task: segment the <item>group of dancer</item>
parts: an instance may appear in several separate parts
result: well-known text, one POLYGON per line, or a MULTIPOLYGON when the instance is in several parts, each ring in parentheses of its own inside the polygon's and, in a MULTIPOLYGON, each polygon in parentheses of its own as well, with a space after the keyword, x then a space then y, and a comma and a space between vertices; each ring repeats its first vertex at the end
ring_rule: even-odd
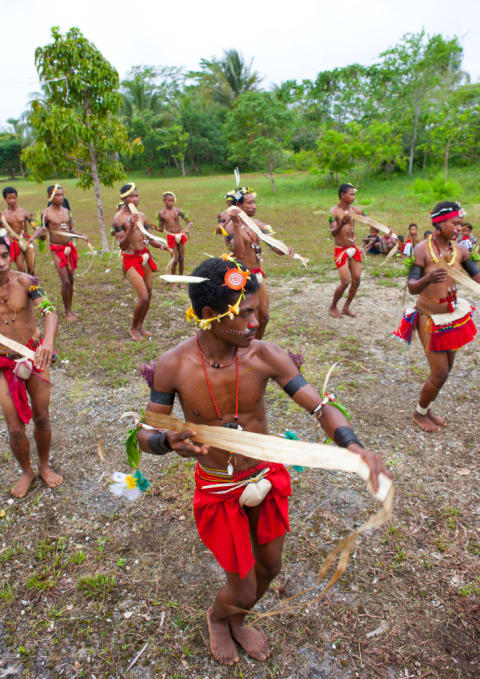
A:
MULTIPOLYGON (((167 350, 156 360, 146 415, 170 414, 177 396, 186 421, 198 425, 213 425, 266 434, 265 390, 269 380, 274 380, 297 404, 311 414, 335 444, 361 457, 368 466, 375 491, 381 473, 390 476, 380 456, 363 447, 332 395, 320 394, 304 377, 295 361, 276 345, 262 340, 269 317, 261 241, 272 230, 256 217, 256 197, 253 189, 239 185, 226 195, 227 207, 218 217, 218 229, 230 251, 199 263, 189 278, 187 320, 199 326, 194 336, 167 350)), ((137 442, 146 453, 163 455, 173 451, 183 457, 196 459, 194 513, 199 535, 225 572, 226 584, 218 591, 206 615, 212 654, 221 664, 232 665, 239 660, 238 645, 252 657, 263 662, 271 653, 264 633, 245 624, 245 616, 266 591, 280 569, 285 534, 289 529, 288 500, 291 490, 289 474, 283 465, 263 462, 219 448, 197 443, 195 429, 180 432, 140 427, 137 442)), ((466 249, 452 242, 462 223, 461 207, 455 202, 439 203, 432 212, 433 234, 414 248, 415 261, 408 278, 409 291, 418 298, 415 310, 406 312, 397 335, 408 341, 416 328, 424 346, 431 373, 422 390, 412 419, 425 431, 437 432, 447 423, 431 413, 431 405, 452 368, 455 351, 472 339, 476 331, 471 317, 472 307, 457 299, 452 269, 462 269, 475 281, 480 283, 480 269, 466 249)), ((0 315, 6 335, 37 349, 31 375, 18 385, 15 377, 18 355, 9 353, 1 355, 0 400, 9 431, 12 450, 23 471, 12 493, 19 498, 26 493, 33 477, 22 415, 27 389, 31 397, 40 474, 52 488, 62 481, 48 466, 50 431, 48 420, 49 383, 48 374, 58 317, 32 274, 10 271, 10 249, 5 238, 0 239, 0 315), (36 306, 46 315, 43 344, 32 317, 36 306)), ((165 192, 159 228, 166 228, 169 240, 164 244, 142 213, 135 210, 139 199, 135 183, 121 187, 122 202, 112 223, 123 257, 123 268, 138 297, 129 335, 136 341, 148 334, 143 325, 150 303, 155 266, 148 245, 169 250, 182 276, 184 263, 183 248, 192 224, 176 206, 174 193, 165 192), (183 233, 178 219, 183 217, 187 225, 183 233)), ((355 240, 355 188, 346 183, 339 189, 339 203, 331 210, 330 231, 334 241, 334 261, 341 277, 330 307, 332 317, 353 316, 350 307, 360 284, 362 258, 355 240), (336 307, 348 287, 347 298, 341 312, 336 307)), ((48 229, 51 237, 74 228, 60 208, 62 190, 57 186, 40 228, 48 229)), ((54 248, 57 270, 62 269, 62 253, 54 248)), ((286 248, 273 248, 282 255, 286 248)), ((292 248, 285 253, 297 257, 292 248)))

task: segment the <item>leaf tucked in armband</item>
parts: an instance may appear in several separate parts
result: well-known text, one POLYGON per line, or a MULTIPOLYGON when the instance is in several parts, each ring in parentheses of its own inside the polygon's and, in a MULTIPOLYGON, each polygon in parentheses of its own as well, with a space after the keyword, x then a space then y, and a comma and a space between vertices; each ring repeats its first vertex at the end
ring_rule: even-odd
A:
POLYGON ((125 442, 128 462, 130 467, 137 469, 140 461, 141 453, 138 443, 138 439, 137 436, 141 426, 136 427, 136 428, 128 430, 128 434, 125 442))

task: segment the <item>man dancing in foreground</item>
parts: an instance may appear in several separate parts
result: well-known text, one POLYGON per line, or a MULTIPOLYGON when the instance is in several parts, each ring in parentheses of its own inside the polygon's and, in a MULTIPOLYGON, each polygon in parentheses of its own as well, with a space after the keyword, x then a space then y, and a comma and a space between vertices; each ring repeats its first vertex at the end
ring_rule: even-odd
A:
POLYGON ((32 213, 23 208, 18 206, 17 201, 18 196, 17 191, 14 187, 8 186, 3 189, 2 194, 5 200, 7 207, 2 214, 11 229, 19 236, 17 240, 11 233, 7 235, 10 241, 10 252, 11 262, 16 264, 18 270, 24 272, 26 267, 29 274, 33 275, 34 269, 35 252, 32 244, 23 252, 19 244, 19 239, 24 239, 33 243, 29 238, 27 224, 35 227, 32 213))
POLYGON ((144 329, 143 324, 151 302, 153 283, 153 272, 157 270, 157 266, 148 249, 147 245, 167 250, 168 248, 146 237, 136 225, 139 224, 146 228, 147 222, 144 213, 132 214, 128 206, 131 202, 136 208, 139 202, 139 196, 135 183, 131 182, 120 188, 120 196, 124 203, 114 217, 112 225, 122 252, 124 270, 137 295, 137 300, 129 333, 133 341, 139 341, 145 336, 150 337, 152 333, 144 329))
MULTIPOLYGON (((188 286, 192 306, 187 312, 187 319, 194 319, 200 327, 199 333, 163 354, 156 362, 148 411, 170 414, 177 393, 186 421, 244 429, 252 432, 267 433, 264 397, 268 380, 274 379, 294 401, 314 416, 336 443, 360 455, 370 467, 373 485, 377 488, 379 472, 387 473, 380 457, 363 448, 342 413, 321 397, 315 388, 307 383, 290 357, 274 344, 254 339, 258 328, 259 284, 255 276, 231 258, 211 258, 198 266, 192 274, 208 280, 188 286)), ((225 571, 226 581, 207 612, 211 652, 221 664, 231 665, 239 660, 236 640, 252 658, 263 661, 271 655, 266 638, 261 632, 244 624, 245 615, 264 594, 281 567, 281 557, 285 534, 289 530, 288 497, 291 493, 289 474, 282 464, 264 463, 221 449, 195 444, 195 432, 157 432, 141 429, 138 435, 140 446, 146 452, 162 455, 172 450, 184 457, 193 457, 198 459, 195 475, 194 515, 200 536, 225 571), (262 477, 270 482, 255 506, 241 506, 247 480, 258 482, 262 477)))
POLYGON ((38 470, 41 477, 49 487, 54 488, 62 484, 62 477, 52 471, 48 464, 51 435, 49 416, 50 384, 49 371, 58 322, 55 309, 38 286, 36 278, 24 273, 11 271, 9 247, 4 238, 0 237, 0 313, 1 333, 35 351, 35 360, 33 365, 8 348, 0 344, 0 403, 8 430, 11 449, 22 470, 20 478, 10 491, 14 497, 22 497, 26 494, 34 477, 29 454, 30 445, 25 433, 25 426, 33 416, 35 438, 39 460, 38 470), (34 311, 36 307, 45 318, 45 336, 44 340, 36 326, 34 311), (31 400, 31 410, 28 400, 28 394, 31 400))
POLYGON ((430 368, 430 375, 421 390, 419 400, 413 415, 413 421, 425 432, 438 432, 447 425, 446 420, 431 413, 431 406, 448 377, 453 365, 457 350, 472 340, 477 331, 471 316, 473 308, 466 300, 456 298, 455 281, 448 275, 448 269, 464 270, 474 280, 480 283, 480 269, 477 262, 473 261, 468 250, 453 243, 461 227, 463 211, 458 203, 445 201, 437 204, 431 214, 435 232, 416 246, 414 250, 414 264, 409 272, 408 287, 410 293, 418 296, 415 309, 405 311, 401 324, 393 335, 410 343, 414 329, 417 328, 430 368), (447 269, 437 267, 440 260, 446 263, 447 269))
POLYGON ((341 184, 338 190, 339 202, 335 207, 331 208, 329 215, 329 224, 335 245, 334 258, 340 277, 340 283, 335 290, 329 310, 330 315, 336 318, 340 318, 342 314, 353 317, 357 316, 349 308, 357 292, 360 283, 362 267, 362 254, 355 242, 354 227, 354 214, 364 214, 361 209, 353 206, 356 190, 351 183, 341 184), (350 287, 346 301, 341 312, 337 309, 337 305, 349 285, 350 287))
POLYGON ((78 253, 74 243, 72 234, 80 235, 88 241, 88 237, 84 234, 79 234, 74 229, 70 211, 63 206, 64 198, 63 189, 59 184, 55 184, 49 196, 50 205, 42 213, 42 226, 35 232, 35 237, 44 237, 48 230, 53 261, 61 282, 61 295, 65 310, 65 318, 69 321, 76 321, 81 317, 73 311, 72 306, 74 286, 74 272, 78 265, 78 253))

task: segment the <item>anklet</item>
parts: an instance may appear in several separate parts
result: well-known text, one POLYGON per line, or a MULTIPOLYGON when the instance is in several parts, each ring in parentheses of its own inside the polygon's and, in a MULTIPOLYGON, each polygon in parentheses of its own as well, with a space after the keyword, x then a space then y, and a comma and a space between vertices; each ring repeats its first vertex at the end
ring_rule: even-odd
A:
POLYGON ((419 414, 423 416, 426 416, 428 412, 429 408, 424 408, 417 404, 416 408, 416 412, 419 414))

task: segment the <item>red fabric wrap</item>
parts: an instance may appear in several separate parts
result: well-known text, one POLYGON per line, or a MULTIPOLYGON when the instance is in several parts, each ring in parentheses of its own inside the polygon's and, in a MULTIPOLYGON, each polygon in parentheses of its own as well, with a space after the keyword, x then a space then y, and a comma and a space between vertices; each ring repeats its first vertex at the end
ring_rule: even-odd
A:
POLYGON ((142 278, 144 278, 145 272, 143 266, 143 254, 147 253, 149 257, 148 258, 148 263, 152 271, 157 271, 157 266, 155 262, 151 256, 148 248, 145 248, 141 250, 135 250, 133 254, 123 253, 122 254, 125 271, 133 267, 142 278))
POLYGON ((17 257, 21 254, 21 251, 17 240, 12 239, 10 242, 10 257, 12 261, 15 261, 17 257))
POLYGON ((462 347, 472 341, 477 333, 477 329, 472 319, 470 311, 463 317, 452 322, 453 323, 442 325, 435 325, 432 320, 430 347, 431 351, 454 351, 462 347))
MULTIPOLYGON (((238 573, 242 579, 248 574, 255 564, 250 537, 250 528, 247 514, 237 501, 245 487, 238 488, 222 495, 213 495, 214 491, 223 489, 203 490, 203 486, 215 483, 220 479, 205 481, 202 477, 204 472, 197 463, 195 475, 196 487, 193 503, 195 520, 200 537, 206 546, 211 550, 221 567, 228 572, 238 573)), ((290 477, 285 467, 280 464, 262 462, 254 467, 244 471, 233 477, 233 482, 237 482, 249 477, 268 467, 270 471, 264 476, 272 483, 272 488, 260 505, 257 527, 257 540, 261 546, 289 532, 288 505, 288 497, 291 493, 290 477)))
MULTIPOLYGON (((167 239, 167 243, 169 248, 172 249, 177 245, 176 238, 175 240, 175 235, 180 235, 178 234, 166 233, 167 239)), ((186 233, 182 233, 180 243, 183 244, 187 242, 188 238, 185 234, 186 233)))
POLYGON ((334 254, 335 261, 337 269, 345 264, 348 259, 346 252, 350 247, 355 247, 355 253, 352 258, 353 260, 357 261, 362 262, 362 256, 360 251, 356 245, 352 245, 347 247, 335 247, 334 254))
MULTIPOLYGON (((25 381, 17 377, 13 372, 16 366, 16 361, 3 355, 0 355, 0 368, 3 372, 7 381, 9 392, 16 410, 22 422, 27 423, 32 419, 32 412, 29 404, 25 381)), ((25 346, 33 350, 43 343, 43 338, 40 336, 35 338, 33 337, 27 342, 25 346)), ((33 366, 32 374, 39 376, 37 369, 33 366)))
POLYGON ((460 211, 458 209, 435 217, 432 217, 432 223, 435 224, 443 222, 458 216, 460 211))
POLYGON ((73 242, 65 244, 50 244, 50 251, 54 252, 58 256, 60 260, 60 268, 68 267, 71 271, 77 269, 78 256, 78 252, 73 242), (70 247, 70 252, 68 256, 65 253, 65 248, 70 247))

